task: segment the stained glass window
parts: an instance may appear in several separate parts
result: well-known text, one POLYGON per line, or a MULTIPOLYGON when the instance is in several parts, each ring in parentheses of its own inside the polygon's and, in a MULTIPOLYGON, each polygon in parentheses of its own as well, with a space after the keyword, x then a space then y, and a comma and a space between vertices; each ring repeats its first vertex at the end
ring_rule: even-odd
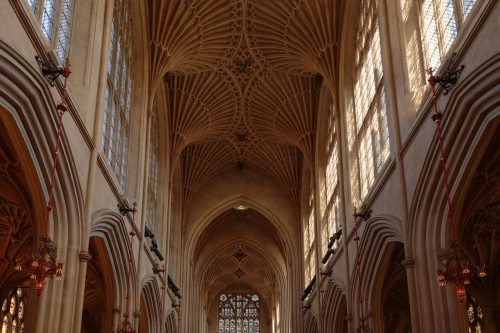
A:
POLYGON ((111 30, 110 34, 108 64, 107 83, 105 92, 103 129, 102 136, 102 151, 117 179, 123 193, 125 190, 125 180, 127 167, 128 147, 130 128, 130 112, 133 89, 132 33, 130 7, 128 0, 116 0, 115 4, 111 30))
POLYGON ((151 231, 155 233, 156 226, 157 206, 158 206, 157 201, 158 196, 157 194, 159 170, 159 135, 157 115, 155 111, 151 121, 150 136, 149 159, 148 187, 147 208, 147 213, 146 224, 151 231))
POLYGON ((41 30, 48 43, 54 50, 60 64, 64 64, 66 59, 69 55, 68 52, 71 34, 71 30, 73 14, 73 0, 26 0, 29 7, 39 22, 41 30))
POLYGON ((389 155, 389 137, 386 105, 378 20, 377 11, 377 1, 367 0, 361 0, 361 10, 356 35, 356 44, 354 75, 354 107, 349 109, 347 113, 347 122, 351 185, 351 193, 353 201, 357 206, 364 199, 380 172, 389 155))
POLYGON ((482 333, 482 327, 483 315, 481 307, 477 303, 475 299, 469 295, 467 296, 466 307, 467 313, 468 333, 482 333))
POLYGON ((309 214, 307 219, 303 225, 303 238, 304 260, 304 281, 306 285, 310 282, 315 275, 316 265, 315 237, 315 221, 314 198, 314 192, 311 188, 308 204, 308 208, 309 214))
POLYGON ((25 304, 26 296, 24 291, 20 286, 10 292, 7 296, 2 302, 1 315, 3 319, 2 322, 2 328, 1 333, 24 333, 24 326, 26 305, 25 304))
MULTIPOLYGON (((327 157, 325 172, 325 183, 324 185, 322 199, 326 208, 323 213, 321 231, 322 237, 321 244, 322 254, 326 253, 330 237, 340 229, 339 208, 338 179, 337 170, 338 166, 337 135, 335 123, 335 116, 333 100, 330 98, 326 150, 325 152, 327 157)), ((337 246, 339 242, 335 242, 333 248, 337 246)))
POLYGON ((467 17, 470 13, 476 1, 477 0, 422 0, 421 14, 422 40, 425 53, 425 62, 426 68, 431 67, 435 69, 439 68, 443 58, 444 58, 453 42, 457 37, 460 25, 467 17), (461 15, 457 12, 460 11, 461 15))
POLYGON ((242 294, 222 293, 219 298, 219 312, 218 333, 260 333, 260 324, 259 313, 260 299, 258 295, 254 294, 242 294))

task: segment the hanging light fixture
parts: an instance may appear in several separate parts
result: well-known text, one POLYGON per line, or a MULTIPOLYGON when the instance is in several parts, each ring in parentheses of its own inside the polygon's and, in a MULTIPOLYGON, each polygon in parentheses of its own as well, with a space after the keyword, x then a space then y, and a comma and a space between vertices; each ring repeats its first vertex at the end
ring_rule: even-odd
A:
POLYGON ((61 280, 63 272, 63 263, 57 263, 57 245, 49 238, 49 228, 50 218, 53 207, 55 177, 62 132, 62 116, 66 110, 67 80, 71 72, 69 68, 69 64, 67 59, 64 69, 59 67, 43 63, 38 56, 37 61, 41 67, 43 75, 49 80, 49 84, 54 85, 54 81, 58 76, 62 74, 64 78, 64 82, 61 97, 61 102, 57 105, 58 117, 57 133, 56 137, 51 174, 51 180, 49 188, 49 197, 47 202, 44 234, 40 238, 40 246, 30 252, 23 258, 16 259, 14 268, 18 271, 26 270, 32 279, 35 280, 35 292, 38 296, 42 294, 45 286, 45 280, 48 278, 61 280))
POLYGON ((119 205, 120 212, 125 215, 132 212, 132 223, 131 221, 132 228, 129 234, 130 236, 129 250, 128 261, 128 269, 126 291, 126 306, 124 314, 123 312, 123 317, 117 333, 135 333, 129 320, 129 312, 130 290, 130 277, 132 273, 133 257, 133 251, 132 249, 133 239, 136 234, 134 231, 135 219, 135 214, 137 210, 137 204, 135 201, 132 208, 123 207, 119 205))
POLYGON ((449 178, 446 163, 446 157, 444 151, 441 125, 442 113, 438 111, 437 105, 436 88, 436 84, 440 84, 447 94, 452 85, 457 81, 459 75, 463 68, 463 65, 458 71, 445 73, 442 77, 435 76, 432 67, 428 71, 429 77, 428 81, 432 89, 433 110, 432 119, 436 124, 436 130, 438 138, 441 166, 442 168, 444 189, 446 195, 448 210, 448 219, 450 224, 451 246, 451 251, 448 251, 442 258, 437 274, 437 279, 440 286, 444 286, 449 283, 454 283, 457 297, 460 302, 464 302, 466 298, 466 292, 465 288, 470 282, 471 278, 475 276, 482 277, 487 276, 483 266, 478 266, 471 263, 463 252, 461 245, 456 234, 456 228, 454 219, 454 215, 449 188, 449 178))

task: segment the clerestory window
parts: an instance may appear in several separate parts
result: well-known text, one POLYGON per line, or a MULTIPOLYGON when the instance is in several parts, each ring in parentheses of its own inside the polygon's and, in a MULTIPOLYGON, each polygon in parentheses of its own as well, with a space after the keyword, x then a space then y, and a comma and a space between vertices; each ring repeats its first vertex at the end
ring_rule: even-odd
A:
MULTIPOLYGON (((338 158, 337 135, 335 120, 334 104, 332 99, 330 99, 327 135, 327 140, 325 152, 327 157, 325 169, 325 183, 323 189, 322 200, 324 200, 325 209, 322 217, 321 230, 322 237, 321 246, 322 254, 326 253, 330 239, 340 228, 339 207, 338 171, 337 173, 338 163, 338 158)), ((336 242, 332 245, 332 249, 338 246, 338 242, 336 242)))
POLYGON ((48 43, 54 50, 60 64, 64 64, 68 55, 69 45, 70 41, 73 12, 73 0, 27 0, 27 4, 40 24, 41 30, 48 43))
POLYGON ((116 0, 114 9, 110 37, 107 70, 107 82, 105 90, 104 117, 102 136, 102 151, 110 167, 113 171, 118 181, 122 191, 125 191, 125 185, 127 166, 128 148, 130 132, 130 114, 132 101, 133 85, 133 55, 132 28, 129 0, 116 0))
POLYGON ((379 175, 382 168, 389 155, 389 136, 383 73, 380 40, 380 36, 377 10, 377 1, 369 0, 362 0, 360 16, 358 22, 355 42, 356 46, 354 64, 354 92, 353 107, 348 110, 347 115, 348 144, 349 152, 351 191, 353 201, 357 206, 363 200, 379 175))
POLYGON ((460 26, 470 13, 476 1, 477 0, 423 0, 421 6, 421 20, 422 40, 425 57, 426 68, 431 67, 435 69, 439 68, 442 60, 447 53, 457 36, 460 26))
POLYGON ((150 130, 149 164, 148 183, 147 212, 146 225, 154 234, 156 231, 157 217, 158 195, 157 191, 158 187, 159 167, 159 135, 157 115, 155 112, 152 118, 150 130))
POLYGON ((306 286, 312 280, 315 275, 316 267, 316 261, 315 238, 315 221, 314 198, 314 191, 311 187, 308 203, 308 210, 309 214, 307 220, 304 221, 303 226, 303 238, 304 260, 304 281, 306 286))

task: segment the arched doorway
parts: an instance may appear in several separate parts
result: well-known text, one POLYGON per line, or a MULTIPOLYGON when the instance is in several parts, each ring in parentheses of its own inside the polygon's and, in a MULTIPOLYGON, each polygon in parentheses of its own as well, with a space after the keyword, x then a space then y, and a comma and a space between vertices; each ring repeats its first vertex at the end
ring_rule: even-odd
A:
POLYGON ((318 326, 316 318, 310 311, 306 316, 305 318, 304 325, 304 333, 318 333, 318 326))
POLYGON ((13 121, 0 109, 0 171, 0 299, 2 323, 2 332, 17 332, 30 329, 36 321, 37 311, 33 311, 38 303, 39 299, 35 297, 26 271, 16 271, 13 264, 15 260, 24 257, 36 246, 41 228, 41 223, 44 216, 44 197, 38 187, 38 183, 31 179, 38 179, 23 141, 13 121))
POLYGON ((177 321, 177 317, 175 311, 176 310, 172 310, 166 318, 165 324, 166 328, 166 333, 177 333, 177 326, 178 328, 177 321))
POLYGON ((147 308, 145 300, 144 295, 145 294, 141 293, 140 302, 140 314, 138 328, 138 333, 146 333, 150 332, 149 329, 149 323, 148 319, 147 308))
POLYGON ((478 166, 473 169, 471 178, 464 191, 463 199, 457 208, 461 219, 460 238, 462 247, 467 257, 472 264, 484 266, 487 274, 484 278, 475 277, 471 279, 470 284, 467 288, 468 297, 465 306, 466 324, 470 333, 491 333, 500 331, 500 217, 500 151, 497 146, 500 141, 500 124, 492 127, 492 135, 480 146, 485 147, 481 157, 475 160, 478 166))
POLYGON ((323 323, 322 327, 325 333, 338 332, 347 332, 348 329, 347 324, 347 308, 346 297, 342 290, 341 286, 333 280, 329 280, 322 301, 323 303, 321 313, 321 319, 323 323))
POLYGON ((377 290, 374 298, 374 302, 379 302, 374 307, 379 324, 382 323, 384 329, 379 332, 394 333, 407 333, 411 332, 411 316, 406 271, 402 264, 404 257, 404 251, 403 244, 398 242, 392 242, 387 245, 384 255, 385 260, 379 275, 382 281, 381 288, 377 290))
POLYGON ((113 282, 113 273, 105 245, 102 238, 94 236, 90 238, 89 252, 92 258, 88 261, 84 299, 81 332, 85 333, 111 332, 112 328, 112 314, 115 295, 114 291, 115 289, 113 282))

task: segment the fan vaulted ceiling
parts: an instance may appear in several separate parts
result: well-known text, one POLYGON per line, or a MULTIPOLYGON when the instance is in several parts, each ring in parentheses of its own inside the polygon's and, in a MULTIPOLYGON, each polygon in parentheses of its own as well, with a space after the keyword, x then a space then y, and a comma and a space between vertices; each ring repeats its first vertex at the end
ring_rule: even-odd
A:
POLYGON ((230 167, 253 167, 271 176, 292 199, 296 199, 299 185, 300 169, 303 159, 309 165, 312 160, 317 107, 321 78, 332 88, 336 75, 335 57, 340 15, 339 1, 325 0, 310 1, 298 0, 279 1, 261 0, 188 0, 180 1, 150 0, 148 10, 151 66, 150 81, 154 91, 164 81, 168 90, 168 106, 171 149, 175 163, 181 163, 183 172, 184 200, 188 200, 207 179, 230 167))

